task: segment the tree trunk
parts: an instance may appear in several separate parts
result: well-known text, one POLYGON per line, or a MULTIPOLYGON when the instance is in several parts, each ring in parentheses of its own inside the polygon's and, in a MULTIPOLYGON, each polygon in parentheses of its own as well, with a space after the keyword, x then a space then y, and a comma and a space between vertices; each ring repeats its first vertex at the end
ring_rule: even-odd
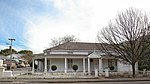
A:
POLYGON ((132 66, 132 77, 135 77, 135 63, 131 64, 132 66))

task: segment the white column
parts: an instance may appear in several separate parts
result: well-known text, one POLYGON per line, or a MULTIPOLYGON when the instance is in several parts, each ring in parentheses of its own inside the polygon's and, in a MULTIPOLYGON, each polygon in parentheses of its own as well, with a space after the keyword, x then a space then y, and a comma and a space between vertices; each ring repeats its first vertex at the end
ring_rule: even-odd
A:
POLYGON ((37 72, 41 71, 40 67, 41 67, 39 64, 39 60, 37 60, 37 72))
POLYGON ((34 73, 34 57, 32 60, 32 73, 34 73))
POLYGON ((45 65, 44 68, 44 72, 47 73, 47 57, 45 57, 45 63, 44 61, 45 65))
POLYGON ((65 73, 67 73, 67 58, 65 58, 65 73))
POLYGON ((102 66, 102 58, 100 58, 99 61, 99 74, 102 74, 103 71, 102 66))
POLYGON ((88 75, 92 75, 90 73, 90 58, 88 58, 88 75))
POLYGON ((48 67, 48 72, 52 71, 51 70, 51 66, 50 68, 51 64, 51 59, 48 59, 49 62, 48 67))
POLYGON ((83 73, 85 73, 85 58, 83 58, 83 73))

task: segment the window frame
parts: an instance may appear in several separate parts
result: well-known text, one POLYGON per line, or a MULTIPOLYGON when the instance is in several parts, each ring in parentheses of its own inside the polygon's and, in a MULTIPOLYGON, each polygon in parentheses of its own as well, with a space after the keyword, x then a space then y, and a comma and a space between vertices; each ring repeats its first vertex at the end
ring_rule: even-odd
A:
POLYGON ((68 69, 72 69, 73 63, 73 59, 67 59, 67 67, 68 69))

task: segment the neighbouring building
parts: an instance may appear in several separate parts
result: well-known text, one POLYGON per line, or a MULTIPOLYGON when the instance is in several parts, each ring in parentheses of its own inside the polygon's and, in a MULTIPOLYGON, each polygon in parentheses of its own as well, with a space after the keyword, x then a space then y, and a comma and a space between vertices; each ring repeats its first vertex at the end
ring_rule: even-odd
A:
POLYGON ((7 57, 3 55, 0 55, 0 59, 5 60, 7 59, 7 57))
MULTIPOLYGON (((49 73, 66 73, 64 74, 76 72, 79 73, 86 75, 91 75, 95 74, 95 70, 97 69, 99 74, 99 76, 103 75, 105 71, 105 69, 109 69, 110 72, 118 73, 131 72, 132 70, 131 66, 130 64, 126 62, 121 60, 121 59, 110 56, 109 57, 106 53, 102 52, 101 44, 99 43, 92 43, 74 42, 68 42, 58 46, 47 49, 41 54, 35 54, 33 58, 32 72, 34 73, 38 72, 49 73), (76 70, 73 70, 73 66, 76 66, 76 70), (36 67, 35 65, 36 63, 36 67)), ((136 71, 138 70, 136 64, 136 71)), ((107 45, 106 45, 106 46, 110 47, 107 45)), ((104 43, 103 45, 105 45, 104 43)), ((112 51, 111 49, 110 51, 112 51)))
POLYGON ((7 56, 7 60, 4 61, 5 64, 7 64, 7 67, 9 70, 11 63, 12 62, 12 64, 15 68, 19 67, 18 68, 29 66, 28 62, 29 61, 22 57, 27 56, 24 54, 12 54, 12 60, 11 62, 11 55, 9 55, 7 56))

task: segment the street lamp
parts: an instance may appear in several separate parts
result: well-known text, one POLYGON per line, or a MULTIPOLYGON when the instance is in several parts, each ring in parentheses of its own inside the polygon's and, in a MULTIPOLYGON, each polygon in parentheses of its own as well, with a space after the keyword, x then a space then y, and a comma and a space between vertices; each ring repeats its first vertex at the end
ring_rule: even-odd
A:
POLYGON ((12 42, 16 40, 11 38, 7 40, 10 40, 11 44, 10 45, 10 69, 11 71, 12 59, 12 42))

